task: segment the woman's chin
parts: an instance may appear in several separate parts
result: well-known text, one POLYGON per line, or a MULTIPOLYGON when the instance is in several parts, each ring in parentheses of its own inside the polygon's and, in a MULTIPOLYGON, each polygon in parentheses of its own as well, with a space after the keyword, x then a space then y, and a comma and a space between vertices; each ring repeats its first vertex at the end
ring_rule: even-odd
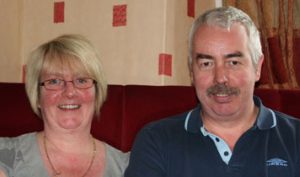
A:
POLYGON ((58 123, 60 127, 66 129, 71 129, 69 130, 73 129, 76 129, 81 126, 82 123, 83 122, 77 119, 68 119, 66 120, 61 121, 58 123))

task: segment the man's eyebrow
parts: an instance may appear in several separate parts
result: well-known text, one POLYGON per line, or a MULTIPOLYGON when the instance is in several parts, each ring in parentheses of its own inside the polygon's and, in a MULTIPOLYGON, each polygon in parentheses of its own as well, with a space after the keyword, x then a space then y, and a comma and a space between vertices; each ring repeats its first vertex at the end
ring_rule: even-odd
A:
POLYGON ((213 56, 206 54, 201 53, 197 53, 195 58, 198 59, 213 59, 213 56))
POLYGON ((225 58, 230 58, 239 57, 243 57, 244 55, 240 52, 235 52, 233 53, 227 54, 226 53, 225 58))

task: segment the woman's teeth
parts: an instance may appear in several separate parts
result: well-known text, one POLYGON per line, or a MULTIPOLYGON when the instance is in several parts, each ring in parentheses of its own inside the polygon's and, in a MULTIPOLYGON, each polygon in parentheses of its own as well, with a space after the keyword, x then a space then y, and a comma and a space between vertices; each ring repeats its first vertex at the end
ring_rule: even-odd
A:
POLYGON ((80 105, 74 104, 66 104, 64 105, 59 105, 58 107, 61 109, 69 109, 70 110, 75 109, 79 109, 80 107, 80 105))

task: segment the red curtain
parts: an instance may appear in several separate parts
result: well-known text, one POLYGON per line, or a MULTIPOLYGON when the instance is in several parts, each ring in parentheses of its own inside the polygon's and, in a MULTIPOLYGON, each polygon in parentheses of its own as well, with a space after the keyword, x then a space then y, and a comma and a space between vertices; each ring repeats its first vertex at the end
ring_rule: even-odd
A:
POLYGON ((262 77, 258 84, 258 87, 278 89, 300 89, 300 0, 228 0, 224 0, 224 6, 234 6, 241 9, 249 14, 259 28, 261 35, 262 46, 265 59, 262 71, 262 77))

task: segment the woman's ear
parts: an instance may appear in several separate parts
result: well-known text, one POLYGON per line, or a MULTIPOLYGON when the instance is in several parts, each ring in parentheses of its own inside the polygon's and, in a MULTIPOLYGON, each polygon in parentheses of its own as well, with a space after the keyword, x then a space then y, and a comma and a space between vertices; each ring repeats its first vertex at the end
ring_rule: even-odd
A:
POLYGON ((39 110, 41 108, 40 103, 38 100, 37 107, 39 110))

